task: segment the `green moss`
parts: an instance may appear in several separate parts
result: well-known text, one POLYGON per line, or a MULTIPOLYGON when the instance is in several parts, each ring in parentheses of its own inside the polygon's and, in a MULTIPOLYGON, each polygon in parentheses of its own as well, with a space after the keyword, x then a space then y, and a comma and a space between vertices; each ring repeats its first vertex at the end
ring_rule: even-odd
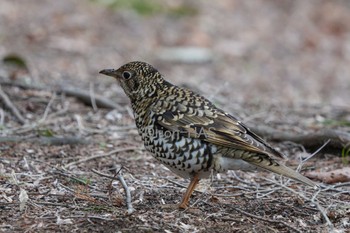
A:
POLYGON ((102 149, 106 148, 107 146, 108 145, 104 142, 99 142, 99 147, 102 149))
POLYGON ((166 14, 177 17, 197 15, 198 11, 195 7, 193 7, 187 4, 183 4, 179 6, 173 7, 169 7, 165 5, 163 1, 157 0, 146 0, 148 1, 140 0, 90 0, 97 3, 103 5, 107 6, 109 8, 119 10, 128 9, 133 11, 140 15, 146 16, 150 16, 160 14, 166 14))
POLYGON ((340 120, 328 119, 324 119, 326 120, 322 121, 323 124, 329 126, 350 126, 350 121, 344 120, 340 120))
POLYGON ((349 143, 343 147, 341 155, 342 155, 342 160, 343 164, 347 165, 349 163, 350 155, 350 143, 349 143))
POLYGON ((179 6, 174 8, 170 8, 168 12, 169 15, 172 15, 178 17, 190 16, 197 15, 198 13, 198 9, 194 7, 187 5, 181 5, 179 6))
POLYGON ((91 183, 91 182, 90 178, 85 177, 81 177, 75 178, 77 177, 71 177, 70 182, 73 183, 86 185, 90 185, 91 183))
POLYGON ((141 15, 153 15, 159 13, 163 11, 162 6, 162 5, 157 2, 153 0, 148 1, 136 0, 91 0, 94 2, 107 6, 108 8, 117 9, 130 9, 141 15))
POLYGON ((16 54, 9 54, 5 56, 2 59, 3 64, 8 65, 6 66, 11 66, 26 70, 28 70, 27 64, 24 58, 16 54))
POLYGON ((38 129, 37 131, 38 135, 45 137, 52 137, 54 136, 54 132, 50 129, 38 129))

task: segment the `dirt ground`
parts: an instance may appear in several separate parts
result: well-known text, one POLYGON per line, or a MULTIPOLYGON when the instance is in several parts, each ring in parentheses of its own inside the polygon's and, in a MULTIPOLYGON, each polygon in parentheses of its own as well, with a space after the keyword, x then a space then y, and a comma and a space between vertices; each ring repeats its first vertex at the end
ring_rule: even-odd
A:
POLYGON ((85 1, 71 0, 52 1, 18 0, 1 0, 0 6, 0 232, 332 232, 350 232, 350 77, 350 2, 345 0, 287 0, 283 1, 269 0, 176 1, 104 0, 85 1), (132 60, 141 60, 153 64, 172 83, 190 88, 204 95, 220 107, 235 115, 288 156, 287 165, 300 169, 302 173, 319 183, 321 188, 317 190, 266 172, 246 173, 238 171, 212 175, 211 179, 201 181, 191 200, 191 208, 178 211, 177 206, 189 182, 178 177, 156 161, 144 148, 135 128, 129 102, 115 80, 98 74, 99 70, 118 67, 132 60), (131 196, 131 206, 127 206, 123 179, 131 196), (323 146, 311 159, 300 163, 323 146))

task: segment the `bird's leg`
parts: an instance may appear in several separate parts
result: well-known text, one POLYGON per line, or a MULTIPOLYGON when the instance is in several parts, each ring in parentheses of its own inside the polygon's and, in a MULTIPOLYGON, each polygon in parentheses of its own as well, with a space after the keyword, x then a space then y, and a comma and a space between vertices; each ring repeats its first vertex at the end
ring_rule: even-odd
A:
POLYGON ((187 189, 185 195, 184 193, 183 199, 180 205, 179 206, 180 209, 186 209, 188 207, 187 205, 191 196, 191 195, 193 192, 200 179, 198 174, 196 174, 191 180, 191 181, 187 189))

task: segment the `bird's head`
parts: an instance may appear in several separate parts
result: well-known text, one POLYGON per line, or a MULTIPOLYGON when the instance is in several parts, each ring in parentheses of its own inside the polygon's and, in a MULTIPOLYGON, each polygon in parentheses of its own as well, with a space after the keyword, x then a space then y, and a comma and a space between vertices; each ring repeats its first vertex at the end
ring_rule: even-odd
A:
POLYGON ((164 80, 159 72, 152 66, 144 62, 137 61, 133 61, 126 64, 117 69, 105 69, 100 71, 99 73, 116 78, 118 82, 123 89, 126 94, 132 101, 136 101, 145 98, 151 97, 155 95, 157 91, 161 86, 164 80))

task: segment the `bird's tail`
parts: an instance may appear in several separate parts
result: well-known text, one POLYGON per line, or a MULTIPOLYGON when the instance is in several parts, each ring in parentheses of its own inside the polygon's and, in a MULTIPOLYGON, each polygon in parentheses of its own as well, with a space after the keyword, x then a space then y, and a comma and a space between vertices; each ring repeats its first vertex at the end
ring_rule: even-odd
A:
POLYGON ((318 187, 318 185, 309 179, 297 172, 286 166, 282 164, 281 164, 274 159, 264 154, 258 154, 260 155, 250 156, 247 158, 241 158, 244 160, 256 166, 275 173, 285 176, 305 184, 314 187, 318 187))

